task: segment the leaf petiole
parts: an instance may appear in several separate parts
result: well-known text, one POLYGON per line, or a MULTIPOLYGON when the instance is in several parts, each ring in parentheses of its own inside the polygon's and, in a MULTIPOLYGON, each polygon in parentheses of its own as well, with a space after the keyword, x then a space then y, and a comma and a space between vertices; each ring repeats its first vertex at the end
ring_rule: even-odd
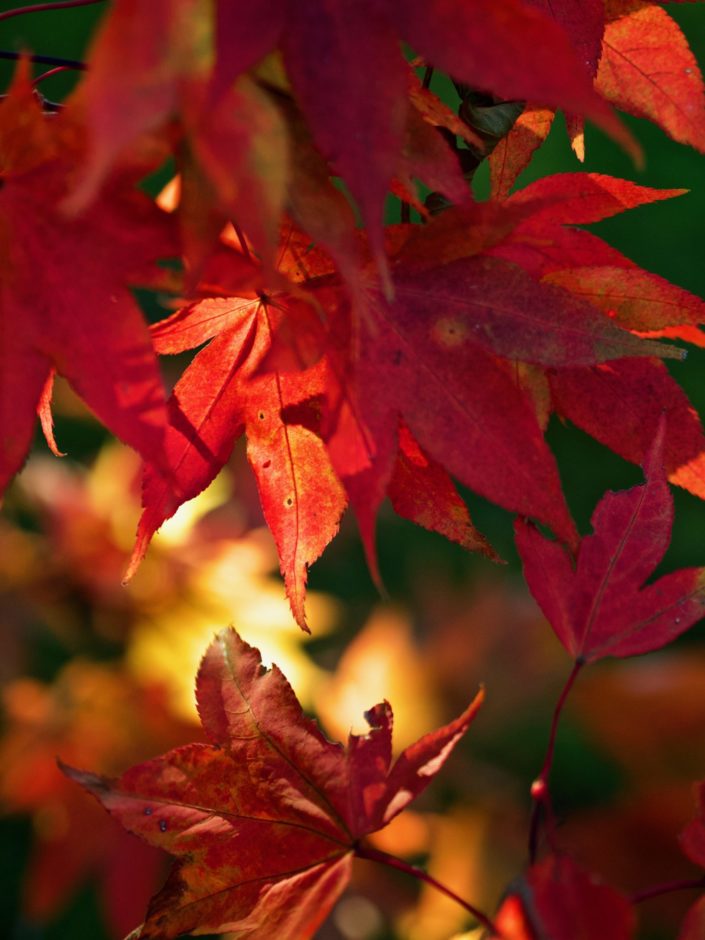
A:
POLYGON ((356 844, 355 849, 355 857, 376 862, 403 872, 433 887, 457 903, 470 913, 479 923, 490 931, 495 936, 500 936, 496 927, 487 915, 462 898, 449 888, 438 881, 423 869, 410 864, 395 856, 362 844, 356 844))
POLYGON ((701 889, 705 888, 705 876, 700 878, 677 880, 656 885, 633 893, 630 899, 633 904, 637 904, 666 894, 687 890, 701 889))
POLYGON ((531 865, 535 862, 538 850, 538 839, 541 814, 541 808, 545 809, 552 826, 553 817, 552 810, 552 804, 549 787, 549 780, 554 758, 557 732, 561 715, 569 694, 585 662, 579 657, 575 662, 572 670, 561 692, 554 708, 546 753, 541 771, 531 786, 531 794, 533 802, 531 817, 529 837, 529 853, 531 865))
POLYGON ((41 3, 13 9, 0 13, 0 21, 24 14, 72 8, 104 2, 104 0, 57 0, 57 2, 51 2, 41 3))
POLYGON ((0 50, 0 59, 15 61, 22 59, 28 59, 33 63, 46 65, 63 67, 83 71, 87 69, 87 64, 82 61, 53 56, 23 53, 6 50, 0 50))

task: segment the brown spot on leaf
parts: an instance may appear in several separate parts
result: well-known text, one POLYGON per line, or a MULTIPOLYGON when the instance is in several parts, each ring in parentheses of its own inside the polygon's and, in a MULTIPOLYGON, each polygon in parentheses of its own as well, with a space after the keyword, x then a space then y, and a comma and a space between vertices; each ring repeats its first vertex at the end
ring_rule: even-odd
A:
POLYGON ((432 328, 432 337, 437 344, 446 348, 453 348, 462 345, 467 337, 469 331, 466 323, 458 318, 448 317, 443 317, 436 321, 432 328))

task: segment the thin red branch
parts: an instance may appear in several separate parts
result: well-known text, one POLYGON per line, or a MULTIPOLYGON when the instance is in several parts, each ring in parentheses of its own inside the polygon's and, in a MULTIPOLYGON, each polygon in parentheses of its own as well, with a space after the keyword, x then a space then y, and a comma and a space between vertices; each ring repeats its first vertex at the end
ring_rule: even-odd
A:
POLYGON ((103 0, 57 0, 57 2, 46 2, 13 9, 0 13, 0 21, 9 19, 16 16, 24 14, 71 8, 89 5, 105 1, 103 0))
POLYGON ((377 862, 405 873, 423 882, 432 886, 464 908, 483 926, 495 935, 500 936, 498 930, 489 917, 473 905, 462 898, 449 888, 438 881, 421 868, 412 865, 392 855, 368 846, 358 845, 355 850, 356 857, 377 862))
POLYGON ((541 771, 531 787, 531 792, 533 803, 530 825, 529 840, 529 855, 531 863, 535 862, 538 850, 538 838, 542 809, 546 812, 551 832, 554 828, 553 821, 552 801, 550 796, 549 781, 555 753, 557 732, 561 715, 569 694, 584 664, 583 660, 579 659, 574 664, 573 668, 561 692, 554 708, 546 753, 541 771))
POLYGON ((87 69, 86 63, 82 61, 53 56, 30 54, 6 50, 0 50, 0 59, 15 61, 26 58, 28 58, 32 63, 64 67, 68 69, 83 70, 87 69))
POLYGON ((249 259, 251 258, 251 252, 250 250, 243 232, 239 225, 234 220, 230 220, 232 224, 240 245, 241 250, 244 256, 249 259))
POLYGON ((44 80, 53 76, 67 71, 73 70, 66 66, 57 66, 43 73, 33 80, 33 87, 35 87, 44 80))
POLYGON ((633 904, 637 904, 659 896, 680 891, 688 890, 701 889, 705 888, 705 877, 694 879, 690 879, 678 880, 664 883, 647 888, 632 894, 630 899, 633 904))

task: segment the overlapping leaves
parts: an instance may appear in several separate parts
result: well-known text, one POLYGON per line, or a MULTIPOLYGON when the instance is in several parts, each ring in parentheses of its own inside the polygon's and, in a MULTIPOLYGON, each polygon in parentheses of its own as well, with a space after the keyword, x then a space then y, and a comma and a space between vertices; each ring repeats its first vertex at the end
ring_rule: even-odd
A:
POLYGON ((565 543, 576 545, 576 532, 564 503, 555 462, 542 437, 547 404, 634 461, 642 461, 662 409, 667 404, 666 464, 672 479, 699 493, 702 430, 683 393, 655 357, 681 356, 681 351, 634 334, 695 326, 702 318, 702 301, 638 267, 592 235, 565 226, 604 218, 629 207, 677 195, 595 175, 577 174, 542 180, 503 203, 449 210, 425 227, 397 226, 391 258, 395 298, 386 299, 369 267, 362 271, 354 297, 324 253, 308 248, 305 235, 290 226, 282 243, 278 290, 266 292, 261 272, 241 251, 223 247, 207 289, 241 278, 244 290, 192 303, 152 330, 158 351, 169 354, 209 343, 197 354, 173 392, 167 446, 171 477, 148 467, 135 565, 156 528, 184 501, 203 489, 225 462, 236 438, 245 431, 266 517, 277 541, 292 608, 303 626, 306 570, 334 535, 347 499, 356 513, 372 569, 376 575, 375 519, 386 494, 401 513, 472 548, 490 551, 476 532, 446 473, 500 505, 548 524, 565 543), (614 399, 591 388, 611 378, 636 389, 618 415, 605 423, 600 404, 614 399), (645 393, 645 380, 658 387, 650 399, 645 393), (623 281, 612 272, 626 272, 628 294, 623 281), (409 462, 409 448, 420 456, 409 462))
POLYGON ((170 218, 134 187, 150 164, 135 157, 111 174, 99 198, 80 219, 67 218, 61 208, 71 186, 76 163, 84 153, 81 128, 66 114, 49 121, 33 92, 26 64, 21 65, 11 91, 0 108, 0 331, 0 485, 2 489, 22 465, 31 441, 37 412, 54 370, 64 375, 101 420, 117 435, 154 463, 163 465, 161 437, 166 423, 165 396, 147 327, 129 286, 158 283, 160 274, 153 262, 173 255, 179 248, 170 218))
MULTIPOLYGON (((117 0, 105 20, 91 53, 91 70, 77 97, 86 103, 93 147, 77 198, 84 202, 97 188, 108 167, 139 134, 177 115, 196 161, 217 196, 219 209, 233 213, 261 250, 272 246, 272 224, 283 207, 288 170, 278 105, 293 96, 304 115, 313 141, 334 172, 345 180, 369 228, 373 251, 383 271, 382 221, 384 199, 409 143, 409 122, 419 124, 418 99, 411 104, 401 41, 457 79, 507 98, 528 98, 592 117, 617 136, 627 139, 606 103, 599 97, 563 29, 543 12, 519 0, 505 0, 500 8, 490 0, 399 4, 380 0, 334 3, 323 0, 270 0, 266 3, 194 0, 117 0), (267 59, 276 49, 281 54, 286 76, 267 59), (260 65, 258 88, 243 75, 247 70, 260 65), (213 108, 217 107, 218 134, 214 134, 213 108), (123 81, 112 81, 117 68, 123 81)), ((444 142, 437 138, 434 165, 455 193, 461 176, 444 142)), ((292 125, 294 161, 303 137, 292 125)))
MULTIPOLYGON (((703 151, 705 147, 705 88, 698 63, 681 29, 660 3, 643 0, 616 0, 580 2, 565 0, 548 4, 543 0, 532 0, 537 7, 546 8, 567 31, 575 47, 584 57, 586 65, 595 77, 595 89, 617 108, 629 114, 652 121, 674 140, 703 151)), ((500 198, 506 196, 519 175, 548 134, 555 113, 545 108, 545 100, 537 99, 529 103, 511 131, 489 158, 493 193, 500 198)), ((571 115, 567 122, 572 144, 580 159, 584 156, 583 122, 571 115)))
MULTIPOLYGON (((554 461, 542 434, 551 411, 566 417, 632 461, 643 462, 661 410, 668 412, 664 456, 669 478, 703 496, 703 434, 696 413, 658 358, 682 355, 678 349, 649 339, 666 335, 701 343, 702 302, 634 264, 593 236, 570 227, 675 194, 588 174, 548 178, 498 204, 472 204, 457 155, 435 128, 473 140, 472 132, 416 78, 401 57, 399 39, 465 84, 591 116, 614 128, 591 83, 614 23, 667 14, 653 4, 572 4, 405 4, 287 3, 209 5, 198 0, 120 0, 112 6, 93 45, 90 69, 58 125, 89 141, 72 149, 41 114, 26 81, 2 104, 8 130, 5 191, 14 236, 26 225, 11 193, 44 202, 56 148, 67 161, 54 204, 58 255, 79 231, 94 253, 115 210, 112 182, 147 131, 167 137, 181 173, 180 222, 188 286, 195 300, 154 329, 151 340, 161 354, 197 348, 205 343, 177 384, 165 410, 153 350, 123 285, 145 269, 145 252, 142 216, 109 233, 112 273, 104 291, 99 278, 54 277, 73 266, 62 254, 49 268, 54 308, 81 291, 81 309, 92 321, 72 345, 73 318, 60 314, 62 335, 52 347, 51 328, 29 341, 18 406, 7 409, 5 479, 22 464, 36 407, 49 427, 47 381, 54 366, 65 373, 103 419, 146 457, 144 507, 131 574, 160 524, 212 480, 244 433, 267 521, 274 534, 293 612, 304 627, 306 571, 332 538, 348 501, 358 518, 371 568, 376 577, 375 520, 386 496, 401 514, 491 556, 494 552, 475 528, 450 476, 493 501, 547 525, 569 546, 578 544, 554 461), (382 245, 381 206, 389 187, 425 211, 411 190, 417 177, 459 204, 424 226, 387 227, 382 245), (369 225, 365 238, 356 232, 353 212, 330 175, 343 177, 369 225), (228 218, 246 232, 238 248, 224 247, 218 236, 228 218), (281 214, 287 209, 283 243, 274 250, 281 214), (33 168, 17 177, 13 153, 33 168), (624 405, 606 421, 616 394, 624 405), (140 348, 123 349, 127 332, 140 348), (312 50, 325 47, 336 55, 314 56, 312 50), (370 94, 371 75, 384 94, 370 94), (279 48, 285 68, 269 53, 279 48), (33 118, 16 123, 20 110, 33 118)), ((133 191, 130 199, 163 235, 150 239, 149 259, 175 252, 171 221, 133 191)), ((505 148, 497 193, 505 197, 523 157, 505 148)), ((516 132, 543 135, 548 112, 526 109, 516 132)), ((8 283, 17 283, 24 260, 8 255, 8 283)), ((6 345, 9 356, 24 331, 9 330, 6 345)), ((38 307, 34 277, 23 305, 38 307)))

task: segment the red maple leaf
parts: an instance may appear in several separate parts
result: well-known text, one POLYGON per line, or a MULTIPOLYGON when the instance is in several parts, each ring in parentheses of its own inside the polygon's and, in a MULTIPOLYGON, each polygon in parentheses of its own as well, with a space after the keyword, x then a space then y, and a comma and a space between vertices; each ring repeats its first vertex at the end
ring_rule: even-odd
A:
MULTIPOLYGON (((301 627, 306 627, 304 601, 307 570, 335 534, 347 500, 339 478, 342 472, 331 463, 339 454, 323 432, 323 423, 340 412, 339 395, 347 396, 345 350, 339 363, 332 348, 323 359, 328 337, 315 310, 321 308, 335 317, 348 306, 346 291, 330 281, 331 261, 318 252, 302 253, 306 243, 293 228, 283 246, 280 268, 309 291, 306 295, 293 283, 269 295, 208 299, 191 305, 154 327, 153 334, 158 351, 172 354, 210 342, 189 365, 169 401, 170 421, 165 444, 171 475, 167 480, 157 469, 147 465, 143 489, 144 512, 139 526, 138 539, 127 577, 135 571, 155 530, 186 500, 198 494, 220 471, 240 434, 247 434, 249 459, 257 480, 264 514, 275 538, 292 610, 301 627)), ((475 527, 448 474, 405 426, 396 445, 399 415, 392 415, 391 460, 381 476, 379 500, 365 512, 373 527, 378 506, 387 489, 398 514, 496 559, 496 555, 475 527)), ((356 462, 344 466, 343 478, 355 472, 356 462)), ((238 272, 241 256, 230 253, 238 272)))
MULTIPOLYGON (((316 145, 334 173, 344 179, 362 212, 379 269, 385 271, 382 231, 383 206, 392 179, 415 152, 415 174, 443 180, 452 199, 468 195, 454 157, 439 137, 428 135, 409 103, 409 86, 401 42, 407 42, 430 62, 467 84, 511 98, 528 98, 592 117, 631 147, 630 139, 597 92, 560 25, 521 0, 504 0, 501 9, 491 0, 436 2, 381 3, 371 0, 340 4, 322 0, 269 0, 265 3, 221 1, 214 6, 201 0, 117 0, 104 22, 89 56, 91 67, 76 96, 87 104, 93 146, 76 200, 82 204, 95 192, 109 165, 142 132, 162 126, 177 115, 194 157, 227 213, 233 212, 271 263, 278 215, 283 208, 288 178, 286 137, 278 111, 278 94, 290 95, 287 80, 255 83, 245 73, 278 47, 294 95, 316 145), (268 151, 266 167, 257 157, 268 151), (422 134, 427 146, 418 146, 422 134)), ((296 163, 296 141, 291 149, 296 163)))
POLYGON ((593 534, 581 540, 574 569, 563 547, 543 536, 527 522, 516 521, 516 538, 527 584, 564 647, 578 662, 593 662, 607 656, 631 656, 657 649, 685 631, 705 614, 705 568, 682 569, 643 586, 661 560, 669 543, 673 516, 672 498, 664 475, 662 451, 664 427, 662 423, 645 465, 646 484, 618 493, 608 493, 599 503, 592 517, 593 534))
POLYGON ((618 108, 636 116, 648 118, 659 126, 675 140, 692 146, 701 152, 705 150, 705 88, 697 61, 678 25, 660 5, 642 0, 606 0, 607 23, 595 87, 618 108))
POLYGON ((528 0, 531 4, 551 17, 564 28, 585 67, 593 76, 596 72, 602 48, 602 42, 605 26, 605 9, 604 0, 528 0))
POLYGON ((490 177, 490 193, 493 199, 506 199, 520 174, 529 164, 534 153, 546 139, 552 126, 555 115, 553 110, 531 105, 527 105, 514 124, 509 132, 497 145, 488 158, 490 177))
POLYGON ((356 848, 364 836, 385 826, 428 786, 468 727, 481 704, 481 693, 460 717, 409 746, 392 764, 392 708, 385 702, 365 713, 371 728, 366 736, 351 735, 346 749, 325 739, 315 723, 304 716, 292 689, 276 666, 263 671, 258 651, 244 643, 232 629, 221 633, 205 654, 197 680, 197 701, 204 730, 212 744, 185 746, 132 768, 114 781, 67 767, 68 774, 94 793, 125 828, 180 858, 163 889, 153 898, 143 927, 134 935, 145 938, 169 938, 183 933, 235 931, 241 938, 312 937, 347 882, 356 848))
MULTIPOLYGON (((611 103, 630 114, 651 120, 675 140, 702 151, 705 144, 705 87, 699 66, 680 27, 659 4, 638 0, 551 0, 531 0, 532 4, 548 12, 564 27, 595 78, 595 88, 611 103)), ((489 157, 493 195, 505 198, 519 175, 548 134, 555 112, 539 105, 529 104, 510 132, 489 157)), ((580 160, 584 159, 583 125, 579 118, 569 114, 567 121, 571 143, 580 160)))
POLYGON ((407 42, 430 63, 473 87, 486 89, 508 98, 529 98, 588 114, 630 144, 590 89, 589 75, 580 68, 564 31, 552 20, 519 0, 505 0, 500 8, 491 0, 477 0, 470 7, 461 0, 438 2, 377 3, 370 0, 336 5, 328 0, 270 0, 265 4, 236 4, 223 0, 218 4, 216 82, 225 84, 280 42, 284 63, 296 96, 309 123, 315 142, 334 170, 346 181, 368 226, 374 256, 382 259, 382 206, 401 153, 406 110, 406 84, 399 40, 407 42))
POLYGON ((201 492, 225 465, 236 439, 246 432, 248 443, 248 457, 256 477, 264 514, 276 541, 292 611, 300 625, 306 629, 304 602, 307 570, 335 534, 346 503, 344 492, 331 466, 317 427, 319 420, 313 407, 302 413, 301 404, 322 394, 320 368, 303 372, 269 371, 263 374, 258 371, 271 346, 274 329, 286 311, 295 324, 298 312, 306 316, 306 302, 294 295, 269 298, 263 295, 246 298, 216 298, 189 306, 156 326, 153 333, 158 351, 172 353, 210 342, 196 357, 177 384, 168 403, 170 419, 164 446, 172 476, 166 478, 151 464, 146 465, 143 489, 144 512, 139 524, 137 544, 126 577, 131 577, 146 551, 152 535, 180 504, 201 492), (287 420, 287 408, 299 406, 292 420, 287 420))
POLYGON ((661 420, 665 420, 665 436, 663 448, 664 466, 670 482, 683 487, 701 498, 705 498, 705 437, 699 416, 682 389, 661 363, 647 359, 618 361, 588 369, 566 369, 550 373, 548 378, 552 403, 556 412, 626 459, 638 464, 645 460, 661 420), (615 410, 614 401, 619 401, 620 407, 615 410))
MULTIPOLYGON (((704 338, 697 325, 705 322, 705 306, 700 298, 641 268, 590 233, 565 226, 569 223, 589 223, 623 210, 681 194, 679 190, 653 190, 597 174, 562 174, 537 181, 509 198, 504 205, 527 212, 498 244, 488 246, 483 253, 519 264, 544 283, 560 286, 602 310, 612 321, 644 336, 671 336, 701 345, 704 338)), ((705 439, 698 415, 685 394, 660 362, 642 357, 635 359, 616 359, 607 364, 575 369, 567 365, 546 370, 552 409, 627 459, 642 464, 654 437, 663 413, 666 417, 664 460, 670 481, 701 497, 705 494, 705 439), (614 401, 619 400, 622 407, 614 409, 614 401)))
POLYGON ((678 935, 678 940, 700 940, 705 932, 705 898, 700 898, 687 912, 678 935))
POLYGON ((21 466, 30 444, 38 408, 46 409, 43 393, 54 369, 65 376, 102 422, 150 461, 163 466, 162 435, 166 422, 165 395, 147 326, 130 292, 129 284, 156 282, 157 271, 152 262, 177 253, 169 218, 135 187, 147 167, 129 167, 111 175, 100 199, 78 218, 67 218, 61 209, 82 151, 79 129, 62 115, 47 117, 33 92, 27 69, 21 65, 11 90, 0 107, 0 246, 2 250, 0 300, 0 490, 21 466))
POLYGON ((626 897, 612 887, 601 883, 565 856, 550 856, 531 867, 519 884, 519 888, 505 900, 495 919, 502 940, 537 940, 547 936, 553 940, 629 940, 633 937, 636 919, 634 910, 626 897))
POLYGON ((245 431, 265 514, 276 541, 293 611, 303 627, 306 571, 335 534, 345 502, 339 479, 358 518, 372 572, 376 578, 375 524, 380 503, 388 494, 401 514, 472 547, 492 553, 472 526, 447 474, 501 505, 548 523, 565 542, 574 542, 574 528, 563 500, 556 469, 516 362, 533 363, 560 378, 607 360, 630 362, 623 357, 681 356, 680 350, 646 341, 625 327, 644 326, 644 310, 655 293, 663 309, 647 325, 700 320, 702 302, 640 269, 590 234, 565 228, 566 223, 592 221, 681 191, 656 191, 599 175, 572 174, 541 181, 502 204, 477 205, 447 211, 424 227, 400 226, 389 230, 395 296, 390 301, 361 267, 352 301, 325 252, 310 249, 304 234, 291 227, 283 245, 278 288, 266 294, 259 269, 236 252, 222 250, 201 289, 218 291, 217 282, 244 283, 239 296, 196 301, 152 330, 159 352, 174 353, 209 343, 193 360, 172 395, 167 446, 172 482, 147 468, 143 515, 130 575, 143 556, 152 534, 181 503, 199 493, 223 466, 237 437, 245 431), (617 301, 612 294, 584 295, 583 271, 595 278, 595 260, 643 279, 614 318, 598 308, 617 301), (402 440, 420 456, 410 462, 399 448, 402 440))
MULTIPOLYGON (((705 783, 698 783, 695 788, 697 815, 692 819, 681 833, 680 838, 681 847, 690 860, 700 867, 705 868, 705 783)), ((705 926, 705 897, 701 897, 689 909, 684 919, 677 940, 698 940, 702 937, 705 926)))
POLYGON ((681 845, 686 855, 699 866, 705 868, 705 783, 696 784, 695 792, 697 815, 686 827, 681 834, 680 839, 681 845))

